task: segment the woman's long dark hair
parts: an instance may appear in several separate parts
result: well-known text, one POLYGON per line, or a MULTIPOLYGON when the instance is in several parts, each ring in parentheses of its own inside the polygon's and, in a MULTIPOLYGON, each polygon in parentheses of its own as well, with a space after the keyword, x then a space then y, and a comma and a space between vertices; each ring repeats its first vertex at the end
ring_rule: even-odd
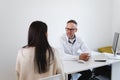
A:
MULTIPOLYGON (((48 71, 50 67, 51 61, 54 60, 54 56, 53 51, 50 45, 49 44, 48 40, 47 39, 47 25, 43 22, 39 21, 35 21, 33 22, 32 22, 29 28, 28 37, 28 45, 26 46, 31 47, 35 47, 35 51, 34 64, 35 62, 34 66, 37 66, 37 71, 39 73, 44 73, 48 71)), ((36 67, 34 67, 34 71, 36 68, 36 67)))

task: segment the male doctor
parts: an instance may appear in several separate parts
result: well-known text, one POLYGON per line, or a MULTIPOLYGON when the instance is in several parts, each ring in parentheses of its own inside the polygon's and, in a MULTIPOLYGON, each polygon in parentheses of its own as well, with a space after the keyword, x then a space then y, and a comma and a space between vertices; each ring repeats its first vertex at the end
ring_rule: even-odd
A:
MULTIPOLYGON (((77 56, 79 56, 80 61, 81 60, 88 61, 90 56, 89 50, 85 42, 79 37, 75 34, 77 31, 77 22, 74 20, 69 20, 66 25, 65 30, 66 30, 66 34, 63 34, 60 39, 60 46, 64 53, 67 54, 77 56)), ((86 71, 77 72, 81 74, 81 76, 77 79, 80 80, 89 80, 89 78, 90 78, 92 74, 91 70, 84 70, 86 71)), ((68 75, 68 80, 72 79, 71 78, 71 74, 68 75)))

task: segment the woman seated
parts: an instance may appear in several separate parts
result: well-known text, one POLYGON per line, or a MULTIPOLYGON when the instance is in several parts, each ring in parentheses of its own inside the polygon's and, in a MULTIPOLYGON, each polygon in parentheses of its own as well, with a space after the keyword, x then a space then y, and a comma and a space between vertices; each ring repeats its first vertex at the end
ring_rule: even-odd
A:
POLYGON ((63 75, 63 79, 62 80, 64 79, 63 71, 62 66, 62 64, 58 54, 59 54, 54 48, 50 46, 47 38, 48 34, 47 36, 47 26, 44 22, 40 21, 36 21, 32 22, 29 28, 28 35, 28 44, 19 50, 16 62, 16 68, 17 76, 17 80, 41 80, 39 79, 47 77, 58 74, 62 74, 63 75))

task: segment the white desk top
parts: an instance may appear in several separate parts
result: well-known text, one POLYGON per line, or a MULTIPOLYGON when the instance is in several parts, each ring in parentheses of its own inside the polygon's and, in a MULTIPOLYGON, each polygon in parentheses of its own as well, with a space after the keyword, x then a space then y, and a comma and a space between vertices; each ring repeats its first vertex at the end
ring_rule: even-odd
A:
POLYGON ((85 63, 78 63, 77 60, 73 60, 73 56, 72 58, 71 56, 72 59, 70 60, 70 55, 69 57, 68 55, 69 59, 67 60, 63 60, 64 70, 65 73, 67 74, 74 73, 85 70, 94 68, 106 65, 112 64, 118 62, 120 62, 120 60, 109 59, 105 56, 111 55, 113 54, 104 54, 96 52, 92 52, 90 60, 85 63), (93 60, 98 60, 101 59, 103 60, 104 59, 107 61, 105 62, 96 62, 93 60))

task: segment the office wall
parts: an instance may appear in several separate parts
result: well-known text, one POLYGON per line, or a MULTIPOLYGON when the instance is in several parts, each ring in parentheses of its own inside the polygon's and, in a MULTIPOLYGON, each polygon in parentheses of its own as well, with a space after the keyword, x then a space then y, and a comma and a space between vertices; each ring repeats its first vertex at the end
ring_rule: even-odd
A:
MULTIPOLYGON (((79 30, 77 34, 84 38, 91 50, 97 50, 97 48, 102 46, 111 45, 112 33, 112 10, 114 10, 112 7, 112 0, 0 0, 0 55, 1 53, 0 60, 0 80, 15 80, 15 64, 17 53, 19 48, 25 45, 27 41, 27 34, 28 28, 31 22, 35 20, 41 20, 47 23, 49 27, 49 29, 48 33, 49 33, 48 38, 52 46, 56 46, 58 39, 58 38, 61 34, 65 32, 65 25, 67 20, 71 19, 75 19, 78 23, 78 30, 79 30)), ((116 18, 115 21, 113 22, 116 22, 116 18)))
MULTIPOLYGON (((113 11, 111 12, 113 12, 112 25, 112 32, 114 35, 114 32, 119 32, 120 34, 120 0, 114 0, 113 3, 113 11)), ((118 50, 120 50, 120 37, 119 39, 118 50)))

